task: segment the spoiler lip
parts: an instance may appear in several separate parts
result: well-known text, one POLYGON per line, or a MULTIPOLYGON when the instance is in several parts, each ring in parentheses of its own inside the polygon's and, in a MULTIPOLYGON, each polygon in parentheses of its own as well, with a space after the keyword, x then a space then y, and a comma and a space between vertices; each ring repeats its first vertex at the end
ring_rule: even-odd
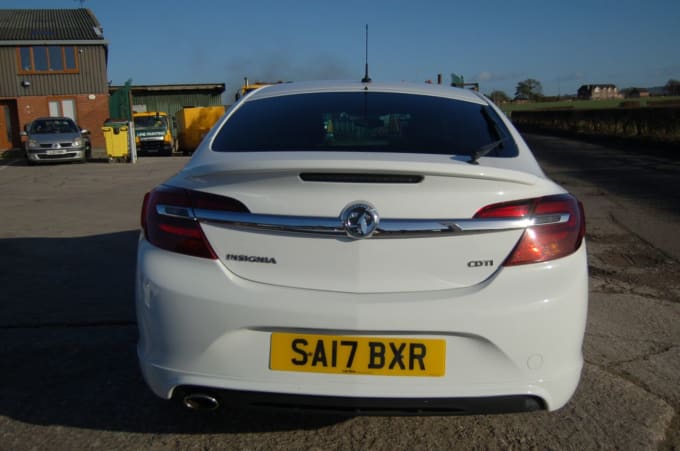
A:
POLYGON ((245 152, 223 153, 191 162, 176 176, 184 179, 196 181, 223 176, 236 175, 273 175, 277 173, 288 175, 309 172, 321 173, 390 174, 397 174, 421 176, 439 176, 509 182, 530 186, 535 184, 538 177, 532 174, 515 170, 482 165, 468 165, 469 155, 438 155, 430 154, 330 152, 299 151, 301 152, 245 152))

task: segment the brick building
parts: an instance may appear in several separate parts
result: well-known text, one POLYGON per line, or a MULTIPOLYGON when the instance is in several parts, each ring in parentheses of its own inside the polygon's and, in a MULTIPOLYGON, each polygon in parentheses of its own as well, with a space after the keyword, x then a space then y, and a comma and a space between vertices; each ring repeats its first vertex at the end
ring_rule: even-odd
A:
POLYGON ((89 9, 28 9, 0 10, 0 150, 21 146, 20 130, 35 118, 43 116, 67 116, 72 118, 83 128, 90 130, 93 148, 103 148, 105 143, 101 130, 102 125, 109 115, 109 98, 107 78, 108 43, 104 38, 101 25, 89 9))

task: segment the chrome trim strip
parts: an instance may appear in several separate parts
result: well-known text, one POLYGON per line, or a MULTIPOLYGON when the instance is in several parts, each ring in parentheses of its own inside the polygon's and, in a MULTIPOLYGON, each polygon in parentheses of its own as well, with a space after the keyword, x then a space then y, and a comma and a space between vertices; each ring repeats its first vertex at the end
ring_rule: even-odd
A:
POLYGON ((248 228, 272 231, 310 233, 337 234, 345 235, 345 231, 340 218, 308 217, 298 216, 272 215, 197 209, 195 210, 196 218, 201 221, 224 224, 230 226, 242 228, 248 228))
POLYGON ((195 220, 197 219, 193 209, 189 207, 182 207, 169 205, 160 204, 156 205, 156 213, 163 216, 174 217, 184 219, 191 219, 195 220))
MULTIPOLYGON (((260 214, 199 209, 193 209, 188 207, 159 204, 156 208, 157 215, 220 224, 230 227, 273 232, 329 235, 334 236, 346 236, 346 231, 341 218, 292 216, 260 214)), ((519 219, 490 218, 474 219, 381 219, 373 237, 435 236, 523 229, 534 226, 561 224, 568 222, 570 218, 569 213, 557 213, 519 219)))
MULTIPOLYGON (((229 227, 274 232, 346 236, 346 230, 340 218, 275 215, 195 209, 159 205, 157 209, 159 214, 225 225, 229 227)), ((495 218, 483 219, 381 219, 373 238, 386 237, 427 236, 435 236, 523 229, 534 226, 568 223, 571 216, 567 213, 557 214, 541 215, 530 218, 514 219, 495 218)))

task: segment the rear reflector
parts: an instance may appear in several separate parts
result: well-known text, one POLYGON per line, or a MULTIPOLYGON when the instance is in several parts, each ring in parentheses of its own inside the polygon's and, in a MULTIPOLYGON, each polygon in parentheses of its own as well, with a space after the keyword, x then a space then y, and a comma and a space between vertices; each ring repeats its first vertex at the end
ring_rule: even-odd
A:
POLYGON ((504 265, 509 266, 549 261, 569 255, 578 250, 585 235, 585 218, 582 204, 573 195, 566 194, 491 205, 483 208, 476 213, 475 218, 525 218, 530 220, 533 225, 527 228, 511 253, 505 260, 504 265), (555 224, 552 218, 568 215, 568 220, 555 224))
POLYGON ((145 195, 141 216, 141 224, 147 240, 159 248, 178 253, 202 258, 217 259, 217 256, 207 240, 192 211, 197 208, 214 210, 248 212, 247 208, 241 203, 233 199, 206 193, 161 185, 145 195))

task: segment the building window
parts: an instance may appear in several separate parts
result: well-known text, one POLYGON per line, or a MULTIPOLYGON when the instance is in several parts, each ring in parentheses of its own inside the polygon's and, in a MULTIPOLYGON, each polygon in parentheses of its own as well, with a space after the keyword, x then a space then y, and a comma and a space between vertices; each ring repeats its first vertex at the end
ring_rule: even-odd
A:
POLYGON ((71 99, 61 99, 59 100, 51 100, 48 102, 49 112, 50 117, 68 117, 72 119, 77 122, 75 100, 71 99))
POLYGON ((19 61, 20 73, 23 74, 46 73, 74 73, 78 72, 78 53, 76 47, 68 46, 33 46, 29 47, 18 47, 17 52, 19 61))

